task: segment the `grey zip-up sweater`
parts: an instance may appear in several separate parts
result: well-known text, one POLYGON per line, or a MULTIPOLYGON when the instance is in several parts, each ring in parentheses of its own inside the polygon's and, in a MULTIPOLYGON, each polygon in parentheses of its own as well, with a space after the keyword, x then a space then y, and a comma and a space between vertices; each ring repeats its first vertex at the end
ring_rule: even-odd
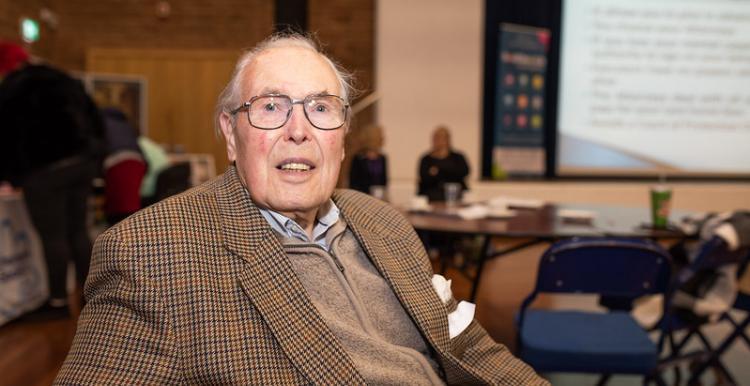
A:
POLYGON ((286 238, 277 234, 292 262, 293 268, 315 306, 328 326, 345 349, 363 378, 370 384, 437 385, 445 384, 437 373, 441 370, 432 358, 427 344, 411 319, 389 286, 365 254, 352 232, 348 230, 344 221, 340 219, 327 233, 326 238, 330 247, 330 253, 318 245, 291 238, 286 238))

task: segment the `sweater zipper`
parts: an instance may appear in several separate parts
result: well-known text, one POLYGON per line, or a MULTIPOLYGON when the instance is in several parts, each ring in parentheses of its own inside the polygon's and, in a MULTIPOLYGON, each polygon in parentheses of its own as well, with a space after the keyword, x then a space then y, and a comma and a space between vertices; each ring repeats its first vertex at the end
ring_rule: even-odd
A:
POLYGON ((290 244, 285 247, 292 248, 307 248, 311 247, 319 249, 330 256, 336 266, 342 274, 346 271, 339 259, 335 254, 331 248, 330 252, 325 250, 324 248, 317 244, 290 244))

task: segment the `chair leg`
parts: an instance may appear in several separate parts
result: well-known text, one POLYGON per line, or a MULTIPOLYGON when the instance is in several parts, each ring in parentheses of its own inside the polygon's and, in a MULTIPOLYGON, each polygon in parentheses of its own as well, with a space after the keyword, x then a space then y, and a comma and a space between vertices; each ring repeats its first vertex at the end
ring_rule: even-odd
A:
MULTIPOLYGON (((722 379, 720 378, 718 379, 716 385, 736 385, 738 384, 734 377, 729 371, 723 364, 719 362, 717 368, 721 374, 722 379)), ((716 377, 719 377, 718 373, 716 377)))
POLYGON ((715 385, 719 386, 734 385, 738 384, 736 380, 724 365, 718 362, 717 362, 712 366, 710 366, 706 363, 702 364, 701 371, 693 373, 688 380, 687 383, 688 386, 696 386, 701 385, 700 377, 705 370, 710 367, 714 369, 715 373, 716 380, 715 385))
MULTIPOLYGON (((672 352, 672 356, 678 356, 678 354, 684 347, 692 337, 696 334, 697 330, 695 329, 690 329, 685 335, 679 342, 679 343, 672 342, 672 347, 671 345, 672 352)), ((671 338, 675 339, 674 337, 671 338)))
POLYGON ((602 374, 602 375, 597 383, 597 386, 604 386, 608 382, 612 375, 613 374, 602 374))
MULTIPOLYGON (((681 346, 685 344, 691 333, 689 332, 680 344, 676 344, 674 335, 671 331, 668 336, 668 342, 670 346, 670 353, 669 358, 677 358, 679 351, 681 346)), ((676 386, 680 385, 681 379, 681 369, 676 365, 673 369, 674 375, 674 380, 673 384, 676 386)))
POLYGON ((713 347, 707 338, 700 330, 696 330, 696 334, 699 338, 703 344, 705 348, 709 351, 713 351, 713 347))
POLYGON ((688 383, 691 384, 698 381, 702 374, 710 367, 714 367, 722 374, 725 379, 734 384, 736 383, 732 375, 720 360, 722 355, 727 351, 734 342, 737 337, 741 336, 746 339, 746 343, 750 346, 750 340, 748 340, 744 333, 744 329, 750 324, 750 316, 748 316, 742 323, 738 325, 729 317, 727 318, 735 327, 734 331, 714 350, 710 351, 710 356, 697 367, 691 371, 691 375, 688 383))
POLYGON ((652 381, 656 383, 659 386, 667 386, 667 384, 664 380, 661 375, 661 371, 658 367, 650 373, 645 376, 644 375, 643 382, 642 381, 643 386, 646 386, 652 383, 652 381))
POLYGON ((750 312, 744 320, 740 323, 735 322, 731 317, 726 317, 735 328, 735 334, 732 335, 741 337, 750 348, 750 339, 744 332, 747 327, 750 326, 750 312))
POLYGON ((678 386, 680 385, 682 376, 680 368, 677 366, 673 367, 674 379, 673 385, 678 386))

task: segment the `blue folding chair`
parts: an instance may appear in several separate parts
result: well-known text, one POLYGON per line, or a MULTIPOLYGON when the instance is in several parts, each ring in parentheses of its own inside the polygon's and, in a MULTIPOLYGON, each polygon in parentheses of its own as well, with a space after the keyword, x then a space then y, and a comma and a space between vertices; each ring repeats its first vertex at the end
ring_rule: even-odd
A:
MULTIPOLYGON (((683 310, 678 309, 669 303, 674 296, 675 292, 685 287, 686 283, 699 277, 704 273, 713 271, 727 264, 734 264, 747 265, 747 260, 750 256, 747 248, 731 250, 723 239, 715 236, 700 245, 698 253, 691 264, 679 270, 670 286, 667 295, 668 302, 666 306, 667 310, 658 326, 663 332, 658 346, 662 348, 665 343, 669 343, 670 353, 662 359, 662 368, 677 362, 687 360, 695 360, 698 365, 691 370, 688 385, 699 384, 701 376, 708 368, 712 367, 718 370, 724 378, 732 384, 737 384, 733 376, 720 359, 736 339, 742 337, 750 347, 750 340, 743 330, 750 325, 750 294, 738 293, 733 308, 749 312, 743 320, 738 322, 733 319, 729 312, 723 313, 719 321, 728 321, 735 326, 734 331, 715 348, 710 342, 701 329, 711 322, 706 318, 698 318, 683 310), (698 338, 704 349, 684 352, 685 347, 694 338, 698 338), (685 333, 678 342, 674 335, 677 331, 685 333)), ((713 280, 710 276, 704 275, 706 280, 713 280)), ((675 380, 679 382, 680 377, 678 372, 675 380)))
POLYGON ((653 380, 660 385, 666 385, 658 372, 659 350, 647 332, 625 311, 602 312, 529 309, 539 293, 573 293, 632 298, 665 292, 668 286, 670 273, 670 256, 662 247, 650 240, 602 238, 576 238, 555 243, 541 257, 535 289, 522 303, 518 319, 518 345, 520 357, 539 372, 573 372, 602 374, 599 384, 604 385, 612 374, 638 374, 644 376, 644 384, 653 380))

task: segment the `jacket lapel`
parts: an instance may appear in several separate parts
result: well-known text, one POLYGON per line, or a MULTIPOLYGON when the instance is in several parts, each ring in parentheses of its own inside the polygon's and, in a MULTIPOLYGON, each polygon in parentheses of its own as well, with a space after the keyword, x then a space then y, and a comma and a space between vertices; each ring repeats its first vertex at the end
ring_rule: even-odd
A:
POLYGON ((420 263, 418 258, 413 256, 415 250, 402 238, 392 236, 389 227, 394 225, 373 217, 372 213, 378 213, 378 209, 368 210, 360 210, 368 203, 358 202, 345 192, 337 191, 334 195, 334 200, 363 248, 377 269, 389 284, 404 307, 432 346, 445 356, 450 350, 447 316, 447 312, 432 285, 429 274, 420 263))
POLYGON ((297 369, 315 384, 360 384, 364 382, 346 353, 327 326, 307 295, 306 291, 294 273, 291 263, 278 240, 256 206, 252 203, 246 190, 242 185, 234 167, 230 167, 219 183, 216 194, 221 216, 224 241, 227 248, 246 262, 246 268, 239 279, 242 287, 275 336, 281 347, 297 369))

